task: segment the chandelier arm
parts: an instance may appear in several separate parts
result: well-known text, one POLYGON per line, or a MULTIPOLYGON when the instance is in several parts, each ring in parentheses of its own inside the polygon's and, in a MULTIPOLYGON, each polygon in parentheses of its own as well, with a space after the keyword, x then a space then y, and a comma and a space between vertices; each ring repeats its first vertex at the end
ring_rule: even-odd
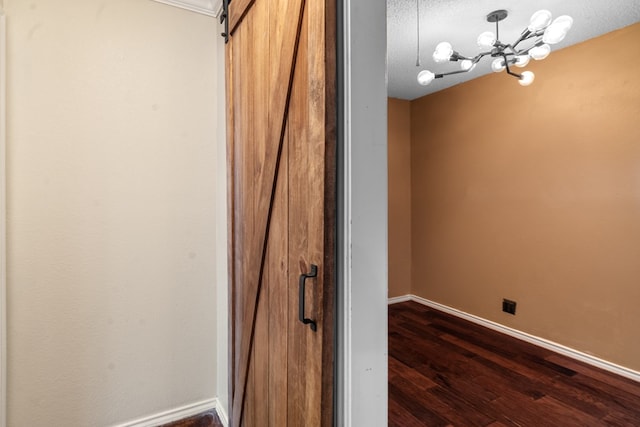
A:
POLYGON ((492 52, 488 51, 490 52, 482 52, 476 55, 475 57, 471 58, 469 59, 471 59, 473 63, 477 63, 484 57, 488 55, 491 55, 492 52))
POLYGON ((460 60, 470 60, 474 63, 477 63, 480 59, 484 57, 484 56, 491 55, 492 51, 482 52, 473 57, 468 57, 461 55, 457 52, 454 51, 449 60, 450 61, 454 62, 460 60))
POLYGON ((524 35, 530 30, 526 30, 525 33, 524 33, 519 37, 515 43, 513 43, 513 48, 514 48, 520 43, 525 40, 530 38, 524 35))
MULTIPOLYGON (((473 64, 477 64, 484 56, 491 55, 491 52, 482 52, 474 57, 467 57, 463 56, 456 52, 455 51, 449 60, 454 62, 460 60, 460 59, 465 60, 470 60, 473 64)), ((440 74, 436 74, 436 78, 442 77, 446 75, 457 74, 471 71, 471 68, 466 70, 458 70, 451 72, 440 74)), ((506 55, 511 55, 510 53, 506 55)))
POLYGON ((516 49, 515 54, 519 56, 520 55, 524 55, 528 54, 528 53, 534 46, 520 50, 517 50, 516 49))
POLYGON ((441 78, 445 76, 453 75, 457 74, 466 73, 470 71, 472 69, 467 69, 469 70, 458 70, 444 73, 436 74, 435 74, 434 78, 441 78))
POLYGON ((513 45, 509 44, 504 46, 504 50, 508 49, 511 50, 511 53, 505 52, 504 51, 502 52, 506 55, 518 55, 518 53, 515 49, 513 45))
POLYGON ((519 55, 528 54, 530 50, 531 50, 536 47, 538 47, 544 45, 544 43, 541 39, 536 42, 536 43, 529 47, 521 50, 519 51, 517 51, 517 55, 519 55))
POLYGON ((455 62, 459 60, 468 60, 472 61, 473 64, 477 64, 484 56, 490 55, 493 53, 491 52, 482 52, 473 57, 468 57, 460 55, 458 52, 454 52, 450 58, 449 61, 455 62))
POLYGON ((537 32, 532 32, 527 29, 513 45, 514 48, 516 48, 518 44, 522 42, 522 41, 529 40, 529 39, 542 36, 544 33, 544 29, 536 31, 537 32))
POLYGON ((509 67, 509 62, 506 57, 506 55, 504 56, 505 62, 505 66, 507 74, 511 75, 520 79, 522 78, 522 75, 517 73, 512 72, 509 67))
POLYGON ((507 66, 507 74, 512 75, 510 76, 518 77, 516 78, 521 79, 522 77, 522 75, 517 73, 511 72, 507 66))
POLYGON ((454 62, 460 60, 471 60, 474 58, 467 57, 459 54, 458 52, 454 51, 448 60, 454 62))

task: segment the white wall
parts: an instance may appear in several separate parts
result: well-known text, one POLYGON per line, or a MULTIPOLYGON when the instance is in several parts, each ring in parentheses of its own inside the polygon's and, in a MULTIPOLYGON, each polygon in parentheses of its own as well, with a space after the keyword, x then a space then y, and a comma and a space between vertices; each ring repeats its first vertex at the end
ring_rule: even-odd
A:
POLYGON ((225 93, 218 85, 218 28, 212 18, 146 0, 4 0, 8 31, 7 212, 8 228, 8 427, 33 425, 100 426, 114 424, 216 396, 216 274, 216 226, 219 155, 218 98, 225 93))

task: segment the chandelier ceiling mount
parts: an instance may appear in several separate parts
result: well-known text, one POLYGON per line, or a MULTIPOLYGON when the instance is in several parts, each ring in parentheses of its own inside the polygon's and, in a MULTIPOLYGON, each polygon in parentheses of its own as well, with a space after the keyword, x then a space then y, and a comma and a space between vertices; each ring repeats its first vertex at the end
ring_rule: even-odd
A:
POLYGON ((505 10, 500 9, 502 10, 497 10, 492 12, 487 15, 487 22, 498 22, 503 20, 508 16, 508 12, 505 10))

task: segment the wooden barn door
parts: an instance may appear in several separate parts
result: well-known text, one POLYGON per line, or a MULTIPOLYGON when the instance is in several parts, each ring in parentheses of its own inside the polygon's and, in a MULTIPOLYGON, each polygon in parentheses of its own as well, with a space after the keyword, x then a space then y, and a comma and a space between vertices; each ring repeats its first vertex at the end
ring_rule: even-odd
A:
POLYGON ((335 216, 335 4, 324 0, 233 0, 228 9, 229 38, 226 50, 229 172, 231 308, 230 364, 231 368, 230 388, 232 399, 231 421, 233 426, 330 426, 333 418, 333 379, 335 216))

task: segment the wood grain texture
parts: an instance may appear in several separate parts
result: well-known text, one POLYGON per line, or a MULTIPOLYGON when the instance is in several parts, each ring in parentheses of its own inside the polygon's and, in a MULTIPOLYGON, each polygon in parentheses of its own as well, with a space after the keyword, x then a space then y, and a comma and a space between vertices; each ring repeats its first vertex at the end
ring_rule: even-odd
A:
POLYGON ((337 4, 336 0, 326 0, 322 2, 312 2, 310 14, 314 19, 309 29, 317 39, 317 49, 324 51, 325 55, 316 57, 316 68, 324 66, 324 113, 325 117, 323 125, 324 137, 324 244, 323 250, 324 258, 322 265, 324 279, 322 293, 323 314, 322 323, 322 367, 321 426, 332 426, 334 417, 334 362, 336 274, 337 204, 337 94, 337 4))
MULTIPOLYGON (((296 280, 300 274, 310 271, 311 263, 319 266, 318 277, 308 281, 305 298, 307 305, 306 316, 317 322, 318 330, 310 334, 309 327, 299 322, 292 323, 290 331, 289 382, 305 392, 297 396, 291 393, 288 398, 289 425, 296 426, 332 425, 333 411, 333 370, 328 368, 333 366, 333 308, 335 251, 334 247, 335 189, 335 70, 332 56, 334 50, 327 47, 327 18, 330 14, 324 2, 307 2, 302 24, 287 126, 289 153, 289 207, 290 217, 289 240, 291 280, 296 280)), ((298 301, 298 291, 292 288, 289 295, 290 305, 298 301)))
POLYGON ((210 410, 192 417, 162 425, 161 427, 223 427, 223 425, 215 410, 210 410))
MULTIPOLYGON (((335 43, 327 47, 327 21, 324 2, 306 2, 302 0, 256 0, 232 3, 243 10, 227 47, 228 120, 232 135, 228 141, 231 176, 229 181, 231 258, 232 350, 230 356, 232 371, 230 388, 232 397, 231 422, 233 426, 330 426, 333 416, 333 300, 335 272, 335 43), (319 265, 319 277, 307 280, 306 315, 318 323, 316 332, 298 321, 298 279, 301 273, 309 272, 312 264, 319 265), (326 189, 325 179, 332 188, 326 189)), ((331 14, 332 36, 335 41, 335 10, 331 14)))
POLYGON ((253 408, 255 399, 245 406, 245 395, 251 371, 255 329, 263 278, 275 186, 291 89, 291 84, 299 33, 299 25, 284 25, 301 21, 303 2, 299 1, 284 2, 263 0, 252 3, 230 41, 236 53, 229 62, 235 71, 233 86, 234 98, 230 104, 234 110, 234 121, 230 127, 234 127, 234 163, 232 167, 236 172, 232 197, 234 198, 234 247, 231 254, 235 261, 234 271, 236 314, 234 318, 235 331, 234 389, 232 411, 232 424, 241 425, 245 407, 253 408))
POLYGON ((640 384, 549 351, 413 302, 405 302, 389 306, 389 426, 640 426, 640 384))
POLYGON ((234 33, 241 20, 242 20, 255 0, 235 0, 229 4, 229 30, 230 34, 234 33))

